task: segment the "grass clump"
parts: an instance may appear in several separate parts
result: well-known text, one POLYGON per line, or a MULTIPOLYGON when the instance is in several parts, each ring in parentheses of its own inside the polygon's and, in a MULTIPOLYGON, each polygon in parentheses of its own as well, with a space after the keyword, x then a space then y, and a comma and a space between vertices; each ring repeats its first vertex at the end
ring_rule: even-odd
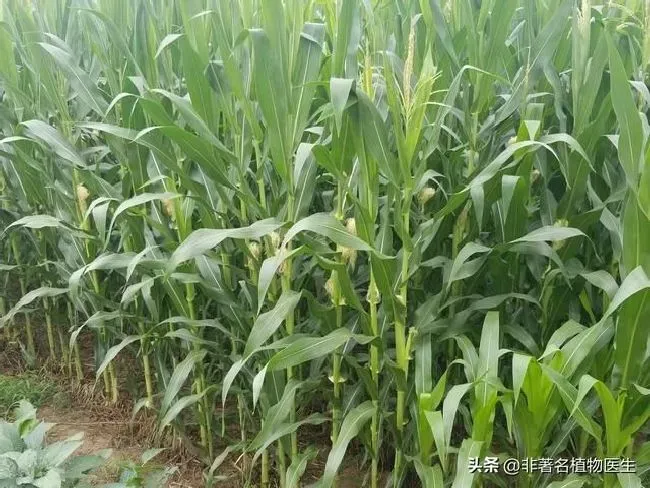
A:
POLYGON ((57 386, 51 381, 46 378, 40 377, 32 373, 23 373, 16 375, 6 375, 0 374, 0 413, 5 414, 21 400, 26 400, 36 407, 40 406, 52 398, 57 394, 58 390, 57 386))

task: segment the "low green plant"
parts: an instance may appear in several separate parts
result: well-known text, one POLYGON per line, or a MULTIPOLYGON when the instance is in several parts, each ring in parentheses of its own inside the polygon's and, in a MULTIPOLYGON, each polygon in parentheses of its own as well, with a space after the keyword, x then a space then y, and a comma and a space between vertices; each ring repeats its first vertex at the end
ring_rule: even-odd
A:
POLYGON ((53 424, 39 421, 36 416, 36 408, 26 400, 21 400, 14 412, 14 422, 0 421, 0 488, 68 488, 89 486, 84 480, 89 473, 103 465, 110 454, 110 450, 106 450, 93 455, 73 456, 74 452, 81 447, 83 434, 78 434, 62 441, 46 444, 46 434, 53 424))
POLYGON ((103 486, 103 488, 158 488, 166 485, 165 484, 178 469, 177 467, 172 467, 168 466, 160 467, 154 463, 151 463, 152 459, 160 454, 164 449, 157 448, 145 451, 141 456, 139 464, 131 461, 123 465, 118 483, 111 483, 103 486))
POLYGON ((9 412, 16 404, 19 400, 24 399, 38 407, 51 398, 57 393, 57 387, 51 382, 32 374, 6 375, 0 374, 0 413, 9 412))

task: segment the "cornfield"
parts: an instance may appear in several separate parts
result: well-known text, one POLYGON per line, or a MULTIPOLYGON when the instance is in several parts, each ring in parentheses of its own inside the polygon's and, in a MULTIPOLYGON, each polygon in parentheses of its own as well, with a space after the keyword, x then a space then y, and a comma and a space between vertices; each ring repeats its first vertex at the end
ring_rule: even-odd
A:
POLYGON ((84 380, 80 349, 82 339, 93 344, 96 385, 108 402, 120 402, 124 377, 137 377, 140 388, 132 413, 155 417, 157 433, 195 446, 205 463, 206 487, 228 482, 222 468, 234 462, 241 486, 290 488, 314 481, 322 488, 341 485, 345 468, 355 466, 354 486, 493 487, 639 487, 650 480, 650 143, 650 0, 258 0, 3 0, 0 15, 0 321, 4 343, 20 342, 28 362, 58 364, 75 382, 84 380), (522 472, 516 476, 469 468, 473 460, 488 459, 628 458, 636 464, 630 471, 522 472))

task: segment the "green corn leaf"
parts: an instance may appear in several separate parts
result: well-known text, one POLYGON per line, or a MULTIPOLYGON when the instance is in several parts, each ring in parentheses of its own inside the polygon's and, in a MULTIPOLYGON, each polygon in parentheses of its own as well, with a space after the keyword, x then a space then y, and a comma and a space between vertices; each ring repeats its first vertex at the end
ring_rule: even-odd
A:
POLYGON ((106 113, 108 105, 97 86, 90 78, 88 74, 78 67, 69 53, 58 47, 52 44, 44 43, 38 43, 42 48, 49 53, 57 64, 66 74, 71 84, 74 88, 77 94, 84 102, 88 107, 95 111, 98 115, 102 116, 106 113))
POLYGON ((356 75, 357 64, 356 59, 361 33, 360 10, 358 2, 351 0, 343 0, 337 20, 337 27, 336 38, 333 52, 332 71, 335 76, 344 77, 351 77, 356 75))
POLYGON ((600 450, 602 442, 601 441, 602 429, 582 407, 576 405, 576 401, 578 397, 578 390, 560 373, 544 364, 540 364, 542 371, 553 383, 557 388, 564 403, 567 409, 573 409, 572 416, 584 430, 592 436, 596 442, 600 450))
POLYGON ((296 218, 301 218, 306 215, 313 200, 316 183, 317 169, 316 160, 312 152, 313 144, 300 143, 296 152, 294 171, 295 187, 296 191, 295 212, 296 218))
POLYGON ((282 246, 283 247, 299 233, 305 231, 309 231, 327 237, 339 245, 353 249, 363 251, 373 251, 372 247, 359 238, 349 233, 341 223, 329 213, 317 213, 304 218, 292 226, 286 233, 282 246))
POLYGON ((425 417, 432 436, 432 440, 435 444, 438 456, 442 465, 443 471, 447 472, 447 462, 450 446, 448 441, 445 437, 445 425, 442 412, 438 411, 425 411, 425 417))
POLYGON ((435 214, 434 218, 438 219, 444 217, 452 212, 463 204, 474 187, 483 185, 497 174, 514 154, 523 150, 529 151, 544 147, 554 155, 558 157, 551 147, 538 141, 523 141, 516 142, 506 148, 472 179, 464 189, 450 197, 446 205, 435 214))
POLYGON ((289 416, 291 408, 295 401, 296 392, 303 383, 291 379, 286 385, 282 396, 278 403, 269 408, 265 416, 264 423, 260 431, 251 442, 248 446, 247 450, 257 450, 263 445, 267 443, 267 441, 289 416))
POLYGON ((67 288, 40 287, 39 288, 28 292, 17 301, 13 308, 8 311, 3 317, 0 317, 0 329, 8 323, 12 321, 16 314, 23 310, 28 305, 40 298, 47 298, 54 297, 68 293, 71 291, 67 288))
POLYGON ((167 385, 164 396, 162 400, 160 409, 161 415, 164 418, 171 406, 173 401, 177 396, 192 370, 195 364, 203 359, 207 352, 204 350, 197 350, 189 353, 186 358, 177 365, 167 385))
MULTIPOLYGON (((496 377, 498 372, 499 344, 499 312, 488 312, 484 321, 482 330, 479 353, 479 360, 478 371, 479 375, 486 375, 489 377, 496 377)), ((481 405, 487 404, 489 394, 491 393, 492 389, 488 383, 484 381, 477 385, 477 399, 481 405)))
POLYGON ((218 348, 218 344, 201 338, 196 335, 190 331, 186 329, 180 329, 167 332, 165 335, 166 338, 170 338, 179 339, 189 344, 202 345, 213 349, 218 348))
POLYGON ((398 172, 396 160, 390 149, 389 143, 388 132, 383 119, 372 101, 363 92, 355 91, 359 104, 359 123, 365 146, 373 158, 378 162, 378 166, 381 172, 388 180, 392 185, 399 186, 401 179, 398 172))
POLYGON ((276 429, 259 449, 255 453, 253 457, 253 463, 257 460, 264 450, 265 450, 274 442, 294 432, 303 425, 319 425, 327 421, 327 418, 319 414, 313 414, 298 421, 290 423, 283 423, 276 429))
POLYGON ((222 390, 222 406, 225 406, 226 399, 229 391, 235 379, 245 364, 245 358, 240 358, 233 362, 230 368, 224 377, 223 381, 222 390))
POLYGON ((252 354, 273 335, 289 314, 293 312, 301 297, 300 293, 287 290, 281 296, 275 306, 271 311, 262 314, 257 317, 250 333, 243 353, 244 357, 248 357, 252 354))
POLYGON ((191 46, 189 41, 186 37, 180 40, 181 54, 182 62, 188 90, 194 110, 199 114, 201 119, 211 128, 216 128, 215 107, 212 90, 205 75, 205 69, 207 65, 207 60, 203 61, 200 56, 191 46))
POLYGON ((605 422, 605 430, 607 442, 607 451, 608 455, 614 457, 619 455, 629 440, 621 435, 621 414, 620 407, 615 398, 605 384, 589 375, 583 375, 580 379, 578 393, 575 400, 575 404, 570 415, 573 415, 582 402, 584 398, 591 389, 595 389, 599 397, 605 422))
POLYGON ((516 404, 522 387, 524 383, 530 362, 533 358, 527 355, 516 353, 514 353, 512 359, 512 377, 513 387, 514 403, 516 404))
POLYGON ((414 457, 413 462, 418 476, 422 484, 423 488, 441 488, 444 486, 443 479, 443 474, 439 465, 431 466, 427 466, 418 459, 414 457))
POLYGON ((21 123, 26 129, 26 134, 31 138, 43 143, 59 157, 70 162, 75 166, 83 169, 86 165, 84 161, 79 155, 75 149, 56 129, 42 121, 38 120, 28 120, 21 123))
POLYGON ((567 227, 562 227, 546 226, 539 229, 535 230, 524 236, 514 240, 513 242, 529 242, 552 241, 558 241, 567 239, 578 236, 584 236, 585 234, 578 229, 567 227))
POLYGON ((218 321, 214 319, 201 319, 203 320, 192 319, 182 316, 174 316, 166 319, 157 324, 159 326, 165 324, 182 324, 196 328, 213 328, 228 336, 233 337, 233 333, 224 326, 218 321))
POLYGON ((545 64, 549 62, 563 37, 562 33, 567 26, 574 3, 569 0, 564 0, 553 10, 553 15, 544 26, 536 37, 530 41, 530 53, 527 57, 525 66, 519 71, 512 90, 513 93, 508 100, 497 112, 496 119, 497 124, 504 120, 518 108, 519 103, 523 101, 523 97, 531 76, 538 75, 540 68, 545 64))
POLYGON ((294 102, 294 118, 292 138, 294 146, 298 145, 308 120, 309 112, 315 92, 321 65, 322 49, 325 33, 325 25, 320 23, 306 23, 300 36, 299 46, 294 68, 292 98, 294 102))
POLYGON ((219 156, 218 158, 213 145, 206 140, 174 125, 175 126, 163 126, 148 128, 138 134, 135 141, 148 146, 145 136, 149 135, 154 132, 159 132, 173 140, 187 154, 189 158, 198 162, 202 169, 225 188, 232 188, 232 182, 228 179, 225 163, 232 162, 232 157, 229 152, 223 150, 218 152, 219 156))
POLYGON ((623 488, 642 488, 643 486, 641 478, 637 474, 631 473, 617 473, 617 478, 622 487, 623 488))
POLYGON ((3 79, 7 84, 14 89, 18 87, 18 74, 17 67, 14 61, 12 41, 10 34, 5 28, 0 28, 0 72, 3 79))
POLYGON ((96 378, 99 379, 101 375, 108 366, 117 356, 122 350, 131 344, 142 339, 140 336, 128 336, 123 339, 120 343, 110 348, 107 352, 100 365, 96 371, 96 378))
POLYGON ((614 43, 610 36, 606 34, 611 78, 611 90, 612 102, 620 130, 620 137, 618 146, 620 162, 624 169, 629 185, 635 192, 638 184, 639 168, 645 138, 643 133, 638 111, 635 105, 632 93, 622 60, 614 43))
POLYGON ((195 231, 184 240, 174 252, 167 263, 166 269, 169 274, 179 265, 187 260, 197 258, 218 245, 227 238, 242 239, 258 239, 280 228, 282 224, 274 219, 266 219, 261 221, 256 222, 249 226, 236 229, 200 229, 195 231))
POLYGON ((98 256, 97 258, 87 265, 77 270, 70 275, 68 282, 71 291, 77 292, 80 285, 81 280, 85 274, 97 270, 111 270, 127 268, 133 261, 136 257, 136 255, 132 253, 126 253, 122 254, 114 253, 105 253, 98 256))
POLYGON ((439 379, 434 389, 430 392, 420 394, 418 400, 418 434, 420 450, 420 455, 422 459, 427 459, 434 442, 434 435, 437 437, 436 444, 439 448, 440 452, 445 452, 444 437, 442 417, 431 420, 432 416, 438 416, 441 412, 435 412, 445 393, 448 369, 439 379), (436 431, 433 430, 435 424, 436 431))
POLYGON ((646 273, 650 272, 650 218, 643 213, 642 208, 638 205, 637 201, 631 194, 626 200, 625 206, 623 212, 622 232, 623 242, 623 263, 627 271, 631 271, 638 266, 642 266, 646 273))
POLYGON ((639 266, 632 271, 625 279, 611 302, 601 321, 603 321, 610 317, 625 301, 636 294, 650 288, 650 280, 642 267, 639 266))
POLYGON ((582 277, 586 279, 588 282, 604 291, 610 299, 613 298, 618 290, 618 285, 611 274, 603 270, 598 270, 591 272, 584 272, 580 273, 582 277))
POLYGON ((342 422, 338 438, 334 444, 328 456, 323 475, 318 486, 323 488, 327 488, 331 487, 335 480, 336 474, 342 462, 349 444, 359 433, 359 432, 369 420, 374 410, 372 402, 366 401, 353 409, 346 415, 342 422))
POLYGON ((354 81, 353 79, 337 78, 330 78, 330 93, 331 101, 334 112, 335 119, 337 130, 341 131, 343 113, 349 98, 354 81))
POLYGON ((441 45, 453 63, 456 69, 459 65, 459 60, 453 43, 452 34, 450 27, 445 17, 440 0, 421 0, 423 14, 429 30, 436 36, 437 40, 441 45))
POLYGON ((138 298, 138 296, 146 290, 151 288, 155 282, 155 278, 150 277, 148 278, 143 278, 143 280, 137 283, 130 285, 125 288, 120 301, 121 306, 124 307, 138 298))
POLYGON ((650 291, 646 290, 650 286, 650 282, 644 291, 633 295, 621 306, 618 317, 615 338, 615 361, 619 370, 621 387, 629 387, 630 383, 638 380, 644 364, 639 359, 643 357, 647 350, 646 340, 650 332, 650 326, 646 319, 650 311, 650 291))
POLYGON ((214 387, 209 387, 211 388, 203 390, 200 394, 194 394, 182 397, 177 401, 170 405, 169 407, 162 416, 158 424, 158 428, 162 431, 175 420, 182 411, 188 407, 197 403, 214 387))
POLYGON ((444 426, 444 439, 447 450, 451 443, 451 434, 453 429, 454 421, 457 412, 462 399, 469 391, 472 386, 471 382, 466 384, 454 385, 447 393, 443 402, 442 414, 444 426))
POLYGON ((562 353, 563 363, 560 373, 568 377, 575 372, 585 359, 589 357, 607 344, 611 339, 614 333, 614 327, 611 320, 601 320, 601 321, 576 335, 571 339, 560 349, 562 353))
POLYGON ((160 94, 170 100, 180 113, 187 124, 202 138, 207 141, 218 150, 225 158, 229 158, 233 157, 232 153, 224 145, 212 132, 209 126, 194 108, 195 104, 190 103, 187 99, 180 97, 172 93, 162 89, 155 89, 151 91, 160 94))
POLYGON ((300 338, 281 351, 275 354, 270 360, 267 365, 268 371, 275 371, 285 369, 317 358, 331 353, 351 339, 360 344, 366 344, 374 339, 371 337, 354 334, 345 328, 340 328, 323 337, 306 337, 300 338))
POLYGON ((540 360, 552 354, 560 349, 567 341, 586 330, 586 328, 580 324, 572 320, 569 320, 556 330, 553 333, 547 344, 543 354, 539 358, 540 360))
POLYGON ((286 180, 290 178, 289 165, 290 151, 287 133, 289 118, 289 102, 287 98, 287 87, 281 64, 267 62, 277 54, 273 51, 270 40, 265 32, 259 29, 252 29, 250 33, 254 48, 254 82, 256 94, 262 110, 269 134, 269 142, 273 159, 273 163, 279 175, 286 180))
POLYGON ((569 475, 565 480, 552 482, 552 483, 548 485, 548 488, 581 488, 589 480, 585 479, 581 479, 578 475, 569 475))
POLYGON ((167 34, 162 40, 159 45, 157 49, 154 58, 158 58, 163 51, 177 40, 183 36, 183 34, 167 34))
POLYGON ((286 478, 286 488, 299 488, 300 484, 300 480, 304 474, 308 464, 311 461, 317 456, 318 452, 315 446, 310 446, 295 459, 287 469, 286 478))
POLYGON ((22 217, 11 224, 3 231, 6 232, 15 227, 24 227, 32 229, 55 228, 60 228, 66 230, 72 229, 65 222, 58 218, 48 215, 32 215, 30 216, 22 217))
POLYGON ((467 336, 462 335, 454 337, 454 338, 462 352, 467 379, 470 381, 474 381, 477 377, 479 360, 478 355, 474 346, 467 336))
POLYGON ((303 246, 289 251, 285 248, 280 249, 277 254, 264 260, 260 269, 257 289, 258 308, 257 312, 259 313, 264 304, 267 293, 273 279, 282 263, 287 259, 304 251, 303 246))
POLYGON ((431 340, 431 334, 423 334, 416 337, 415 352, 416 365, 415 372, 415 377, 416 393, 420 396, 426 392, 430 391, 432 387, 431 370, 432 363, 431 340))
POLYGON ((449 290, 453 282, 459 280, 467 278, 473 275, 476 271, 477 265, 481 265, 485 260, 486 256, 473 261, 467 261, 476 253, 485 254, 492 250, 489 248, 473 242, 469 242, 461 249, 456 258, 452 264, 447 283, 447 289, 449 290))
POLYGON ((483 442, 479 442, 472 439, 465 439, 462 444, 459 451, 458 456, 456 474, 451 488, 458 488, 471 487, 476 474, 472 472, 468 468, 470 458, 479 458, 483 444, 483 442))
POLYGON ((105 322, 109 322, 123 316, 122 311, 113 311, 111 312, 101 311, 96 312, 90 317, 80 326, 74 330, 71 334, 69 344, 70 348, 72 349, 76 343, 78 336, 83 330, 86 327, 95 327, 104 323, 105 322))

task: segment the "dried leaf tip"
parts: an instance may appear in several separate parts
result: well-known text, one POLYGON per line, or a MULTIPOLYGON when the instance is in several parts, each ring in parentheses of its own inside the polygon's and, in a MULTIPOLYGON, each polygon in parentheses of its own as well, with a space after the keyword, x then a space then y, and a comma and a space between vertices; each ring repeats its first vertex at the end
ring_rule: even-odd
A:
MULTIPOLYGON (((349 264, 354 267, 357 257, 357 251, 351 248, 343 246, 339 246, 339 251, 341 252, 341 256, 344 263, 349 264)), ((348 218, 345 226, 348 233, 354 236, 358 235, 357 234, 356 225, 356 220, 353 218, 348 218)))
POLYGON ((174 210, 173 201, 170 199, 166 199, 162 201, 163 205, 163 210, 166 215, 170 217, 174 215, 174 210))
POLYGON ((643 68, 646 69, 650 68, 650 0, 646 0, 645 5, 645 26, 644 33, 643 56, 643 68))
POLYGON ((348 218, 346 221, 346 230, 351 234, 357 237, 356 222, 355 218, 348 218))
POLYGON ((281 239, 280 235, 276 232, 275 231, 270 233, 270 238, 272 250, 273 250, 274 254, 277 254, 281 245, 282 240, 281 239))
POLYGON ((418 194, 418 200, 421 206, 423 206, 435 196, 436 192, 437 191, 433 188, 429 187, 424 187, 418 194))
MULTIPOLYGON (((565 240, 560 240, 553 242, 553 243, 552 247, 554 251, 558 251, 563 248, 566 242, 565 240)), ((554 222, 554 227, 568 227, 569 225, 568 220, 563 218, 556 220, 555 224, 554 222)))
POLYGON ((569 224, 567 219, 562 218, 555 221, 557 222, 554 223, 554 227, 568 227, 569 224))
POLYGON ((78 184, 76 190, 77 198, 80 204, 85 204, 90 195, 89 191, 88 190, 83 184, 78 184))
POLYGON ((262 252, 262 248, 258 242, 250 242, 248 246, 249 252, 250 250, 251 255, 254 260, 258 260, 261 256, 262 252))
POLYGON ((332 276, 330 276, 328 280, 326 282, 324 286, 326 292, 329 297, 333 297, 334 291, 334 284, 332 276))
POLYGON ((408 42, 408 50, 403 72, 403 84, 404 104, 408 111, 411 104, 411 82, 415 52, 415 25, 413 22, 411 25, 408 42))
POLYGON ((540 171, 537 169, 533 169, 531 172, 531 174, 530 179, 531 183, 535 183, 541 175, 540 171))
POLYGON ((341 294, 337 276, 336 277, 336 272, 332 272, 324 287, 327 294, 330 298, 333 305, 337 306, 341 306, 346 304, 346 300, 341 294))

